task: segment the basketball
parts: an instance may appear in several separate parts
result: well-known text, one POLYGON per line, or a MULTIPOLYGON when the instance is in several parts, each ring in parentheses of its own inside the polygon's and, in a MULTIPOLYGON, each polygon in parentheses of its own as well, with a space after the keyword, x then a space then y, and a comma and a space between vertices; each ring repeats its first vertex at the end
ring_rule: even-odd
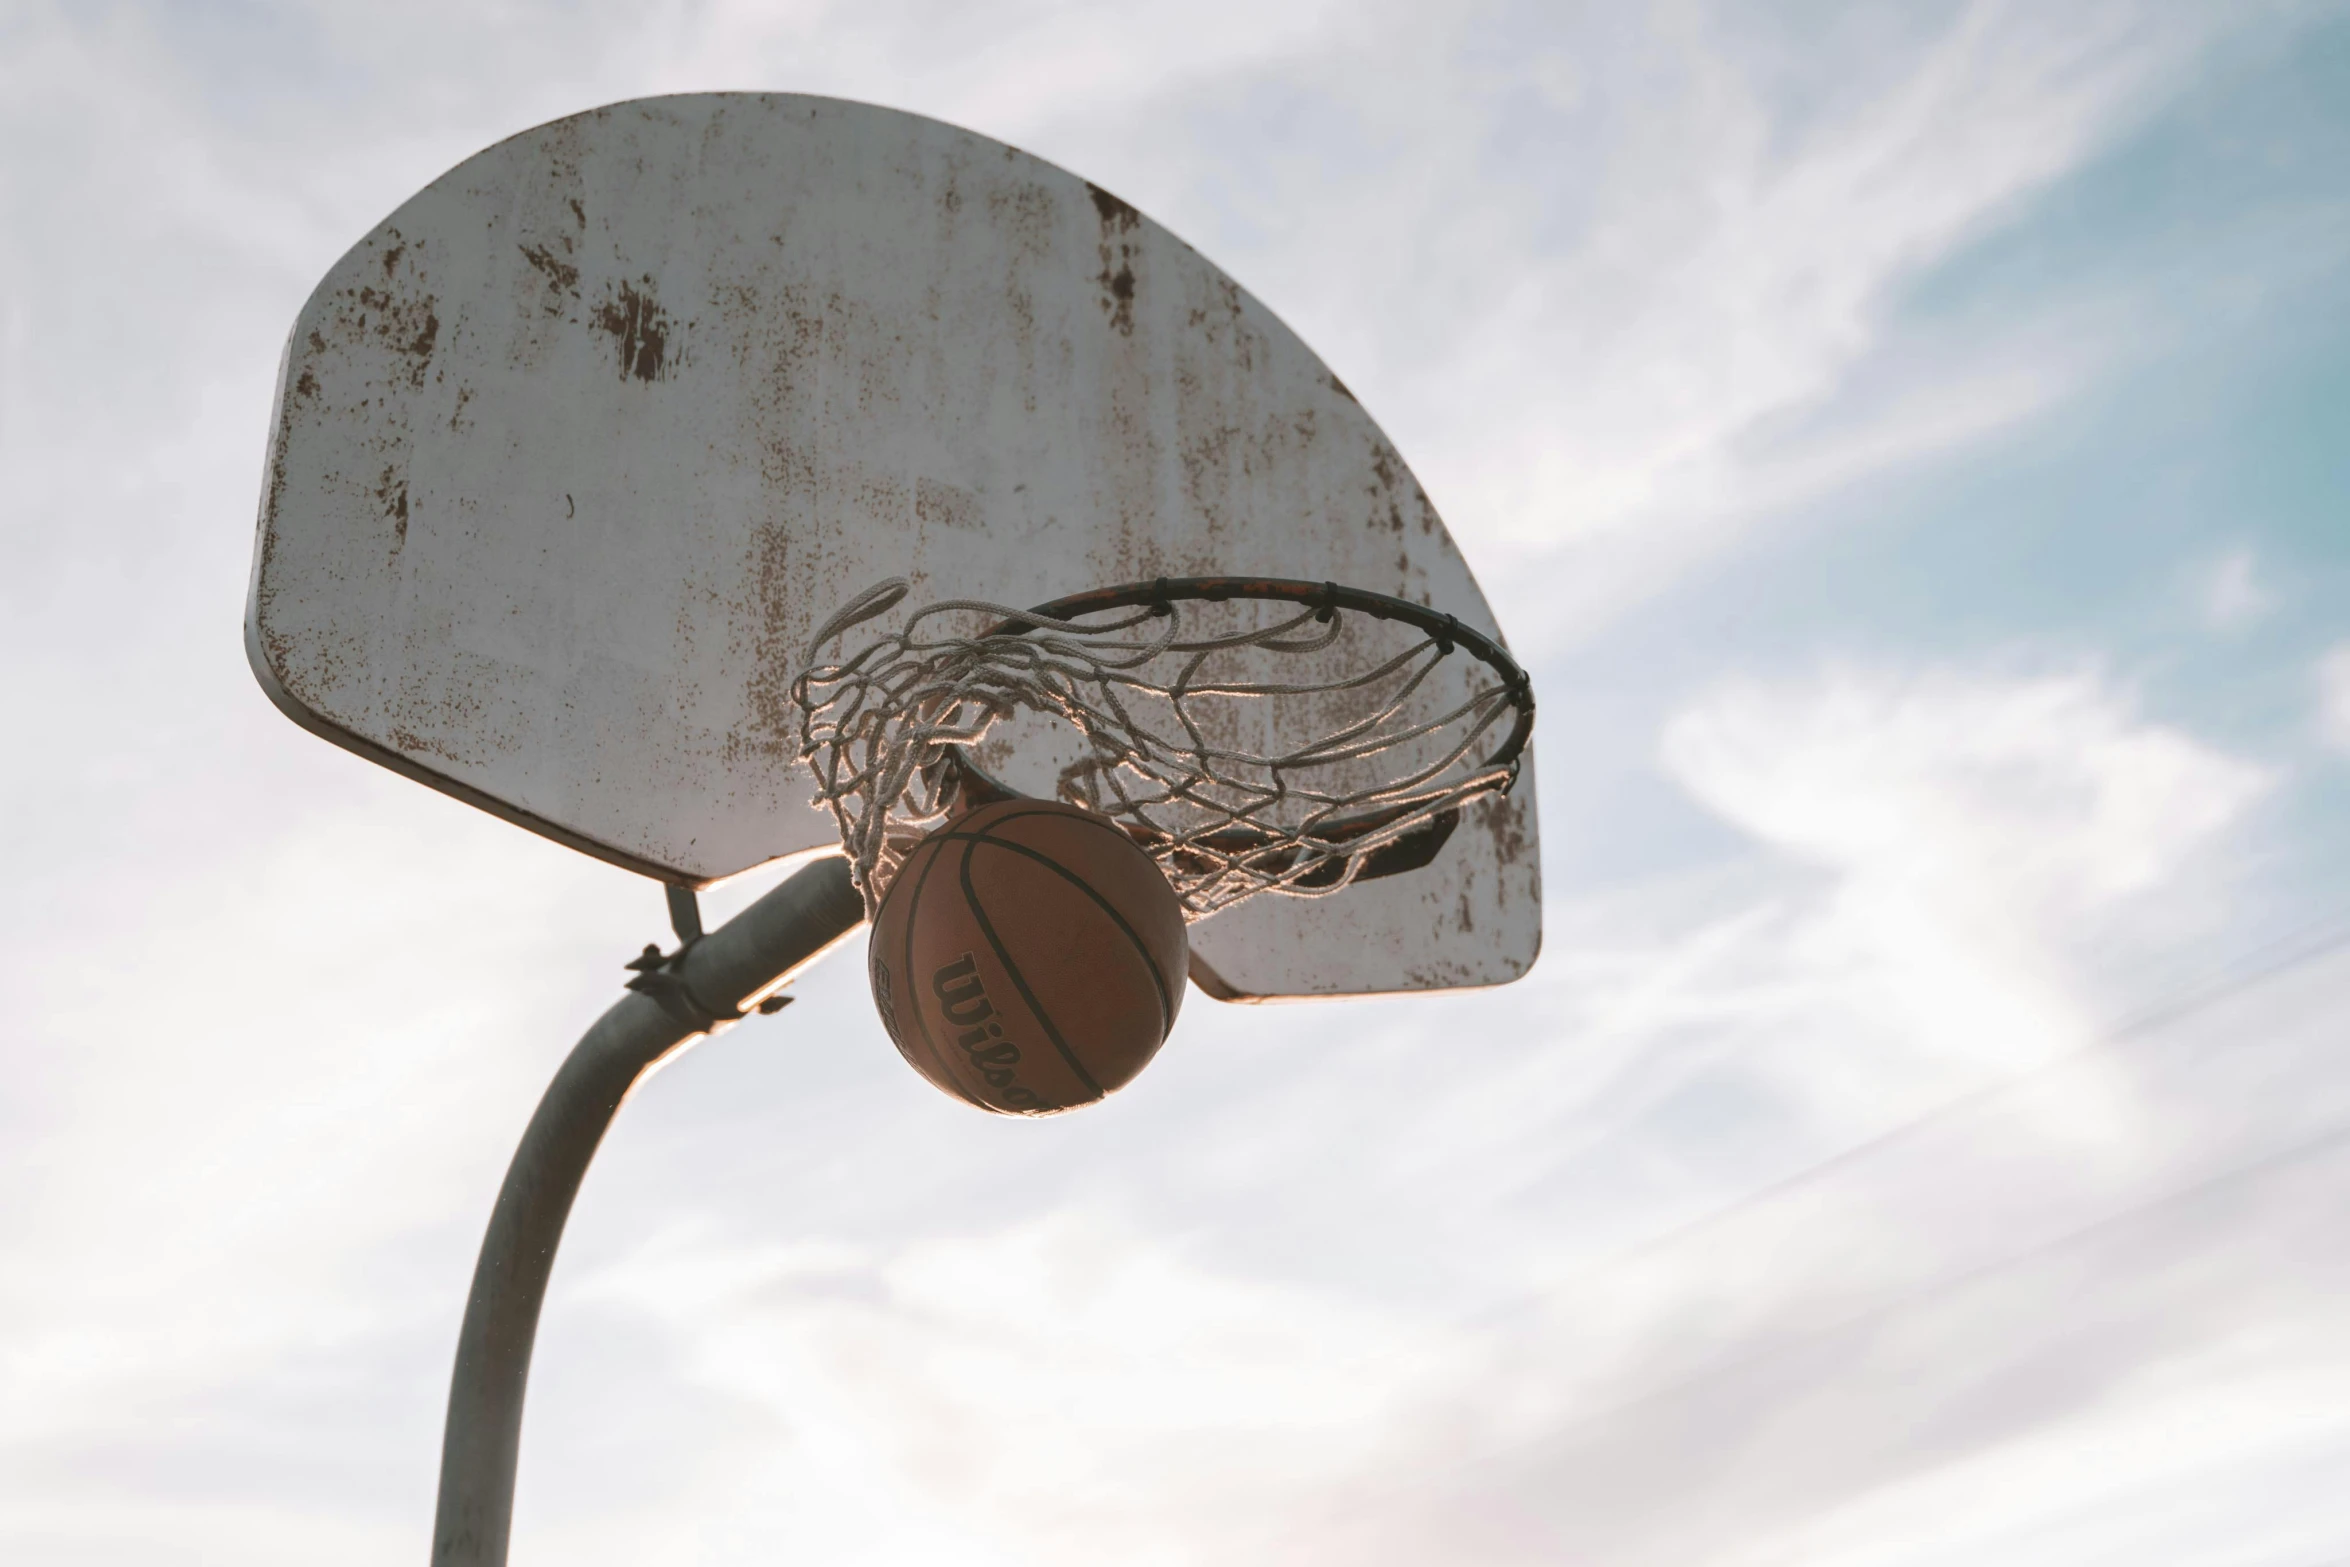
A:
POLYGON ((869 971, 877 1008, 899 1052, 924 1077, 949 1094, 997 1113, 1043 1115, 1091 1103, 1129 1083, 1160 1049, 1180 1008, 1188 963, 1187 934, 1179 903, 1156 863, 1108 818, 1070 805, 1010 800, 975 809, 925 838, 905 860, 876 913, 869 948, 869 971))

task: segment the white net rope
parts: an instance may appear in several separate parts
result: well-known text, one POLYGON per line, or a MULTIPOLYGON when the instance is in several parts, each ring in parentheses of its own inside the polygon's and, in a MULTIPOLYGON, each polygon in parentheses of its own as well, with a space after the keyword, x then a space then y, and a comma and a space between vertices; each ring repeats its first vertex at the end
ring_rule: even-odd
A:
POLYGON ((802 714, 801 756, 838 823, 857 883, 873 911, 908 851, 952 816, 971 781, 958 763, 1014 715, 1045 715, 1067 730, 1053 794, 1118 820, 1161 865, 1189 918, 1198 919, 1264 892, 1320 897, 1350 886, 1371 856, 1515 779, 1516 761, 1489 762, 1526 693, 1483 664, 1454 655, 1449 635, 1343 608, 1237 597, 1223 602, 1174 601, 1059 620, 976 600, 938 601, 910 613, 899 627, 824 660, 826 647, 899 604, 909 589, 904 578, 871 587, 816 631, 791 693, 802 714), (1299 671, 1294 680, 1265 679, 1267 668, 1299 671), (1280 736, 1274 747, 1246 743, 1249 734, 1280 736))

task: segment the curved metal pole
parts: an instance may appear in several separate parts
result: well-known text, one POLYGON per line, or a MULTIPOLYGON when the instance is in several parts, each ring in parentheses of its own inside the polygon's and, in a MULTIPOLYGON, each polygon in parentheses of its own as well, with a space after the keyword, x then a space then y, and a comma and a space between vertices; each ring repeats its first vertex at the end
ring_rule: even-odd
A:
POLYGON ((502 1567, 506 1561, 525 1387, 537 1322, 560 1237, 580 1184, 612 1117, 645 1073, 694 1037, 739 1018, 746 1003, 772 990, 862 924, 865 910, 843 859, 826 858, 799 871, 714 933, 687 942, 681 953, 640 975, 632 990, 591 1027, 558 1071, 529 1123, 506 1176, 485 1236, 460 1334, 446 1424, 432 1560, 436 1567, 502 1567))

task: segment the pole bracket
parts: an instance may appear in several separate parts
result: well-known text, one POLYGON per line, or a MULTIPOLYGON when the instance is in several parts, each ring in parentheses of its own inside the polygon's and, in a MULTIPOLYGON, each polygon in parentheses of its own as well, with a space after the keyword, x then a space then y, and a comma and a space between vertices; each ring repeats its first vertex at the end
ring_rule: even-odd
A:
POLYGON ((790 1004, 793 998, 781 992, 764 998, 752 1009, 713 1007, 694 991, 683 975, 683 960, 704 934, 696 891, 672 885, 665 888, 671 924, 680 944, 675 951, 664 955, 657 945, 650 944, 624 966, 636 972, 624 987, 650 997, 669 1017, 696 1033, 712 1033, 754 1014, 772 1015, 790 1004))

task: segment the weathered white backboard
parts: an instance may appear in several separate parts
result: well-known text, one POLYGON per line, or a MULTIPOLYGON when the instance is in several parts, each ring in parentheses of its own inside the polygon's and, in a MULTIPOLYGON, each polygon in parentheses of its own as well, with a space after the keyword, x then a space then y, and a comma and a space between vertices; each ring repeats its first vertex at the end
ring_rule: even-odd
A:
MULTIPOLYGON (((798 769, 790 684, 812 629, 859 590, 889 575, 914 578, 913 603, 968 596, 1018 605, 1155 576, 1243 573, 1337 581, 1427 603, 1498 635, 1477 585, 1407 466, 1346 389, 1278 319, 1189 247, 1112 195, 1016 149, 904 112, 798 95, 711 94, 627 102, 532 129, 469 159, 404 205, 335 265, 298 316, 281 371, 247 623, 249 657, 266 691, 296 721, 377 761, 572 846, 669 882, 698 886, 838 839, 798 769)), ((1227 999, 1499 984, 1526 971, 1540 942, 1531 760, 1516 792, 1476 805, 1433 865, 1320 900, 1261 897, 1194 927, 1195 979, 1227 999)))

